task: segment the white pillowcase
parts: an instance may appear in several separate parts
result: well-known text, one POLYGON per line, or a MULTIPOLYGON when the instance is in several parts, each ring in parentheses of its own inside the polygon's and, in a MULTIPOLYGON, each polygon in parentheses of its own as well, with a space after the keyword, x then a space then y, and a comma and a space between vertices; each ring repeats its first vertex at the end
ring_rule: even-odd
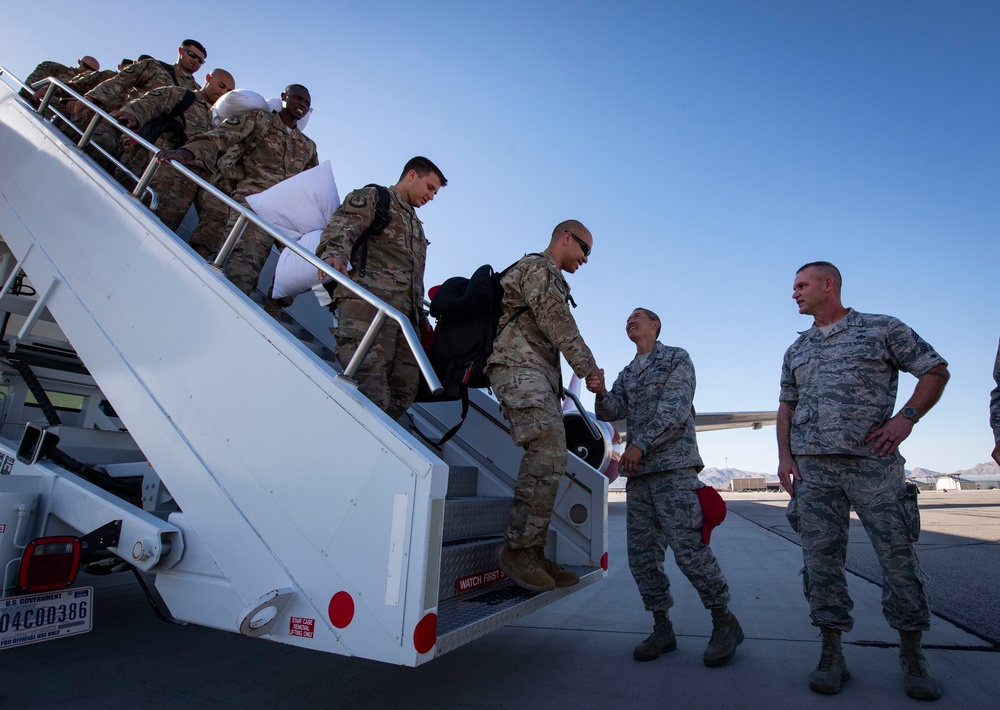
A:
MULTIPOLYGON (((318 284, 317 273, 317 268, 287 248, 282 250, 276 267, 272 291, 272 297, 276 299, 300 294, 309 290, 318 284)), ((299 246, 315 254, 323 229, 318 229, 303 235, 298 241, 299 246)))
POLYGON ((260 109, 265 110, 269 108, 268 101, 260 94, 247 89, 235 89, 223 95, 212 107, 213 118, 218 125, 223 121, 253 109, 260 109))
POLYGON ((341 201, 329 161, 325 161, 320 165, 286 179, 260 193, 246 197, 248 204, 258 215, 279 229, 290 238, 297 240, 304 234, 325 228, 341 201))

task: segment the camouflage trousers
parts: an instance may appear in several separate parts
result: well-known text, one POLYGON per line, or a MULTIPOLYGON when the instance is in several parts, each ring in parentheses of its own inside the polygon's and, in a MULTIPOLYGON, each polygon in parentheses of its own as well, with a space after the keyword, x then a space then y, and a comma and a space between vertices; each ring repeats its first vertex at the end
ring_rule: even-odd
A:
MULTIPOLYGON (((230 216, 230 208, 220 200, 203 190, 198 190, 194 198, 194 202, 198 215, 198 223, 189 240, 189 245, 198 253, 206 259, 212 259, 221 248, 228 233, 226 226, 230 216)), ((230 182, 222 180, 217 180, 213 183, 221 191, 228 195, 232 194, 230 182)))
MULTIPOLYGON (((155 213, 167 228, 176 232, 191 206, 195 201, 200 191, 199 186, 184 176, 168 163, 159 167, 150 184, 150 188, 158 194, 159 203, 155 213)), ((194 171, 204 177, 200 170, 194 171)))
MULTIPOLYGON (((394 320, 386 319, 371 349, 354 376, 360 391, 377 406, 395 420, 406 412, 417 395, 420 373, 416 360, 398 324, 394 320)), ((337 303, 338 321, 336 336, 338 361, 345 369, 349 363, 376 314, 376 308, 357 298, 340 298, 337 303)))
MULTIPOLYGON (((251 294, 257 284, 260 274, 274 244, 274 238, 265 231, 248 222, 245 230, 226 261, 225 274, 230 281, 247 295, 251 294)), ((230 210, 223 232, 223 239, 233 229, 241 213, 235 210, 230 210)), ((252 193, 242 192, 238 185, 232 194, 233 199, 245 206, 249 206, 245 198, 252 193)))
POLYGON ((509 424, 512 441, 526 451, 521 461, 505 541, 510 548, 517 549, 546 546, 548 529, 557 493, 568 459, 564 424, 559 400, 548 378, 543 372, 524 368, 494 367, 490 373, 491 385, 499 400, 509 424))
POLYGON ((847 631, 854 626, 850 613, 853 603, 848 592, 845 572, 851 505, 859 517, 875 550, 882 572, 882 611, 891 627, 905 632, 929 629, 930 607, 925 575, 919 565, 914 546, 919 529, 919 516, 915 499, 907 495, 902 456, 887 457, 833 456, 795 456, 802 479, 795 487, 799 530, 804 561, 804 592, 809 603, 812 624, 847 631))
POLYGON ((627 483, 627 534, 629 566, 647 611, 666 611, 675 604, 670 593, 670 581, 664 570, 665 553, 668 546, 673 552, 677 566, 693 585, 706 608, 725 608, 730 600, 728 585, 711 548, 702 541, 703 513, 696 489, 701 487, 695 467, 628 476, 627 483))

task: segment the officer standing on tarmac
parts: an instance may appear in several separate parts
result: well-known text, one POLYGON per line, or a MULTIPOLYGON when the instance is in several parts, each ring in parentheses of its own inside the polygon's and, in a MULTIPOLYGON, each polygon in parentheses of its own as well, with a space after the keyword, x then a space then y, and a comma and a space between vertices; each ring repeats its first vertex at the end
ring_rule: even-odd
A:
POLYGON ((508 421, 513 442, 526 450, 520 465, 505 543, 498 560, 501 568, 516 584, 530 591, 549 591, 558 586, 571 586, 579 581, 578 576, 545 557, 548 528, 556 496, 567 461, 567 448, 560 401, 562 391, 559 355, 561 351, 578 377, 601 376, 593 355, 580 334, 568 304, 572 302, 569 287, 561 272, 573 273, 587 261, 594 241, 589 230, 577 220, 561 222, 553 231, 548 249, 539 254, 528 254, 511 267, 501 281, 503 289, 502 312, 493 351, 485 369, 508 421))
POLYGON ((843 307, 841 297, 842 275, 834 265, 823 261, 806 264, 796 272, 792 295, 802 314, 814 317, 814 324, 785 352, 777 417, 778 473, 782 486, 793 497, 805 566, 804 589, 810 607, 812 624, 822 631, 822 654, 817 668, 809 676, 812 691, 834 695, 850 677, 842 651, 841 634, 853 628, 852 607, 844 572, 851 506, 859 516, 874 547, 883 575, 883 612, 890 626, 900 631, 900 656, 906 694, 917 699, 937 699, 941 690, 931 676, 921 648, 921 635, 930 625, 929 598, 914 547, 920 527, 915 488, 906 484, 900 445, 941 396, 949 377, 947 363, 932 347, 898 319, 889 316, 865 314, 843 307), (893 415, 899 370, 919 377, 914 393, 899 412, 893 415))
MULTIPOLYGON (((180 149, 160 152, 158 159, 162 164, 174 159, 183 164, 196 160, 201 167, 218 166, 215 186, 245 206, 247 196, 262 192, 285 179, 318 165, 317 146, 297 128, 298 121, 310 110, 311 96, 307 88, 298 84, 289 84, 281 95, 282 107, 280 111, 253 109, 226 120, 217 128, 193 137, 180 149), (216 161, 216 157, 221 153, 226 153, 216 161)), ((250 223, 230 255, 226 265, 226 275, 245 295, 252 293, 274 241, 267 233, 250 223)), ((206 223, 200 223, 190 243, 199 253, 220 248, 226 234, 230 232, 239 218, 239 213, 233 209, 222 232, 207 235, 206 223)), ((276 317, 269 298, 266 310, 276 317)))
MULTIPOLYGON (((235 87, 235 81, 230 72, 218 68, 206 75, 203 88, 194 92, 189 105, 154 142, 161 149, 172 149, 184 144, 189 137, 215 129, 210 108, 216 101, 235 87)), ((199 191, 198 185, 182 176, 170 163, 160 165, 149 186, 156 192, 159 198, 156 214, 171 231, 177 230, 199 191)), ((190 90, 182 87, 166 86, 149 91, 111 114, 136 132, 153 120, 168 117, 183 104, 190 90)), ((211 179, 214 169, 214 164, 209 167, 191 166, 192 170, 205 179, 211 179)))
POLYGON ((990 424, 994 434, 996 444, 992 452, 992 458, 998 464, 1000 464, 1000 347, 999 345, 994 368, 993 376, 997 386, 991 391, 990 414, 990 424))
MULTIPOLYGON (((696 380, 693 364, 686 350, 659 343, 660 317, 646 308, 636 308, 626 321, 626 334, 637 347, 636 357, 618 376, 611 390, 607 390, 602 377, 588 377, 588 388, 596 394, 596 417, 605 422, 627 418, 628 444, 618 466, 627 478, 627 529, 629 565, 647 610, 653 613, 654 629, 652 634, 633 649, 634 659, 647 662, 678 647, 668 611, 673 605, 669 580, 663 569, 666 546, 673 550, 678 567, 695 587, 706 609, 712 611, 713 631, 703 659, 707 667, 721 666, 732 658, 745 636, 735 616, 727 610, 730 599, 728 584, 707 541, 710 527, 703 531, 705 518, 698 489, 706 488, 697 477, 704 467, 697 444, 693 402, 696 380)), ((720 502, 717 492, 709 491, 720 502)))
MULTIPOLYGON (((438 167, 426 158, 418 156, 407 161, 396 184, 388 188, 390 220, 381 233, 369 239, 363 274, 360 263, 352 263, 350 273, 347 266, 358 239, 374 222, 379 199, 379 188, 370 186, 351 192, 334 214, 321 236, 316 253, 323 260, 364 288, 407 316, 415 329, 427 321, 423 306, 425 262, 428 242, 415 210, 431 201, 447 181, 438 167)), ((420 374, 416 360, 396 321, 386 320, 372 348, 356 375, 360 392, 395 420, 407 410, 417 396, 420 374)), ((344 287, 333 292, 338 318, 337 335, 337 358, 346 369, 376 314, 375 308, 344 287)), ((321 282, 328 277, 320 270, 317 276, 321 282)))

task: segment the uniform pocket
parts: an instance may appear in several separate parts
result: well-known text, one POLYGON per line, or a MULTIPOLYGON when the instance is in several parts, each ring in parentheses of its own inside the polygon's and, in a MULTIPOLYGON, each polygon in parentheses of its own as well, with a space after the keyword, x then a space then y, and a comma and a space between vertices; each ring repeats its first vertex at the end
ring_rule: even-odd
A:
POLYGON ((899 500, 900 511, 907 539, 910 543, 915 543, 919 538, 921 528, 918 501, 918 497, 919 491, 916 485, 911 482, 906 482, 903 487, 903 491, 899 500))

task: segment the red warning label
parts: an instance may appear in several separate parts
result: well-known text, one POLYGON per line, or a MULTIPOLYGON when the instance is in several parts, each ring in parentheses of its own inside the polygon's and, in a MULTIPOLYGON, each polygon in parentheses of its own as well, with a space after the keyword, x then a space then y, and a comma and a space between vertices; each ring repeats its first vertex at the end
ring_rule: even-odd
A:
POLYGON ((460 593, 470 591, 486 585, 502 581, 508 578, 506 574, 499 568, 475 574, 465 577, 457 579, 455 589, 456 593, 460 593))
POLYGON ((290 618, 290 626, 289 635, 299 637, 310 638, 314 638, 315 620, 310 618, 293 617, 290 618))

